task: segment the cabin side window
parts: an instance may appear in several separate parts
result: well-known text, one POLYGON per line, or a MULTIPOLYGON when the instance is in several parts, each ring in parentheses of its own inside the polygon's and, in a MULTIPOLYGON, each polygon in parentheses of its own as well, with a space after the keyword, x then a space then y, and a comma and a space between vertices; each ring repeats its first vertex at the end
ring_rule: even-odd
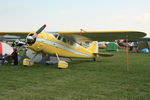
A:
POLYGON ((72 45, 75 43, 73 41, 69 41, 69 44, 72 45))
POLYGON ((67 43, 67 40, 64 38, 61 40, 65 43, 67 43))
POLYGON ((54 36, 57 40, 61 41, 70 45, 74 45, 74 42, 63 37, 58 34, 55 34, 54 36))

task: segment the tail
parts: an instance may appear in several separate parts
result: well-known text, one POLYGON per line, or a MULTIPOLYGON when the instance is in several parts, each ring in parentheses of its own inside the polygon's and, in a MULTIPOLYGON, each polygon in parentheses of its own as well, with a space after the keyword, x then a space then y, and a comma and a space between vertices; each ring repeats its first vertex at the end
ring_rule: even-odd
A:
POLYGON ((98 53, 98 42, 97 41, 93 41, 90 46, 91 47, 86 48, 93 53, 98 53))
POLYGON ((88 50, 92 52, 95 57, 101 56, 104 57, 110 57, 114 55, 110 53, 104 53, 100 52, 99 54, 98 49, 99 51, 98 42, 97 41, 93 41, 91 44, 91 46, 87 48, 88 50))

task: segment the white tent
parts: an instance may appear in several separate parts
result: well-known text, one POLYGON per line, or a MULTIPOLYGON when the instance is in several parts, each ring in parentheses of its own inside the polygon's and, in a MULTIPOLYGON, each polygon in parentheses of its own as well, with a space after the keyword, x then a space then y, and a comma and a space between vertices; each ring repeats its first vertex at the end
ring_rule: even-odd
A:
POLYGON ((3 42, 0 42, 0 54, 4 55, 7 54, 11 54, 13 52, 13 48, 9 45, 3 42))

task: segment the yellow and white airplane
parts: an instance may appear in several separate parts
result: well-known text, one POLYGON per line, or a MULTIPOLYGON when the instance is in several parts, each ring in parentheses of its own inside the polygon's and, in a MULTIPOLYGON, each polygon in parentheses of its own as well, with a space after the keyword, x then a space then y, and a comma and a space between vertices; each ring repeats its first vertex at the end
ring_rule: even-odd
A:
POLYGON ((59 58, 59 57, 80 58, 93 58, 94 60, 99 56, 110 56, 110 54, 103 53, 99 53, 98 50, 98 42, 96 41, 108 41, 120 39, 126 39, 128 36, 128 39, 135 39, 146 36, 147 35, 143 32, 135 31, 90 31, 68 32, 41 32, 45 29, 46 25, 43 25, 40 29, 35 32, 0 32, 1 35, 17 35, 22 37, 26 36, 26 44, 28 48, 29 48, 38 54, 38 53, 42 53, 50 55, 55 56, 57 57, 59 61, 58 66, 58 67, 63 68, 64 68, 68 67, 68 63, 64 61, 59 60, 59 58), (95 41, 92 41, 93 40, 95 41))

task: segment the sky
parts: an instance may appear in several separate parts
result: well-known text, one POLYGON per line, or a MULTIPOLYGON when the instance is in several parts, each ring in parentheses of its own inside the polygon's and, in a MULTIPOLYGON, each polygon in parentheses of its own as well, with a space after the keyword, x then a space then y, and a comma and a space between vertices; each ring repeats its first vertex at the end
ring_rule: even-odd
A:
POLYGON ((20 31, 18 32, 25 31, 35 31, 44 24, 48 25, 47 26, 45 30, 46 31, 80 31, 80 29, 82 29, 86 31, 97 31, 124 30, 141 31, 147 33, 149 37, 150 35, 150 0, 0 0, 0 30, 1 32, 6 31, 20 31))

